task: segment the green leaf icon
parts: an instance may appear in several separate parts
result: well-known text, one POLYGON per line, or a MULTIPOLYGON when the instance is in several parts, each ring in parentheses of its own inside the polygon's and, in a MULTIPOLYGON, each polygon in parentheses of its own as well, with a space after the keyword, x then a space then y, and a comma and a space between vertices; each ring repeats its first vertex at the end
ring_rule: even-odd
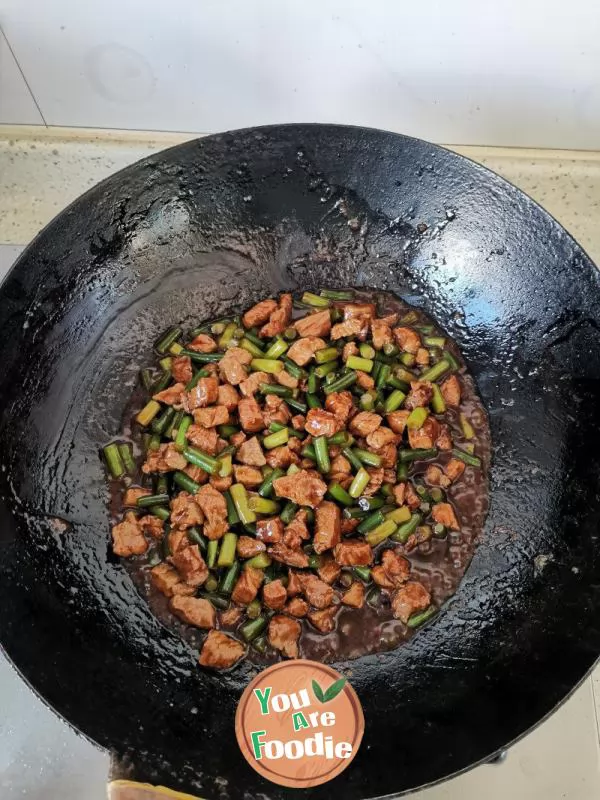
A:
POLYGON ((312 679, 312 687, 316 698, 322 703, 326 703, 334 699, 342 690, 346 682, 346 678, 341 678, 337 680, 324 692, 316 680, 312 679))
POLYGON ((334 699, 342 690, 346 683, 346 678, 340 678, 333 683, 324 693, 324 700, 321 702, 327 702, 334 699))
POLYGON ((313 679, 312 682, 312 688, 316 698, 322 703, 325 703, 324 694, 320 686, 317 681, 313 679))

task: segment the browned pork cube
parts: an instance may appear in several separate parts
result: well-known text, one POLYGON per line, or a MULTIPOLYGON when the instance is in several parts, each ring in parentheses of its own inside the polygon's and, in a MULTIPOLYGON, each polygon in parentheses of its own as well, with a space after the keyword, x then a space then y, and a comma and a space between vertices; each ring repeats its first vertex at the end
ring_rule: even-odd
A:
POLYGON ((287 357, 293 361, 298 365, 302 367, 307 365, 311 360, 316 352, 326 347, 326 343, 322 338, 311 336, 299 339, 292 344, 287 353, 287 357))
POLYGON ((227 512, 227 505, 223 494, 210 485, 203 485, 195 496, 196 501, 202 510, 205 516, 204 531, 205 536, 209 539, 220 539, 228 529, 227 512))
POLYGON ((339 606, 332 606, 320 610, 310 611, 307 616, 309 620, 317 630, 323 633, 327 633, 332 632, 335 628, 335 618, 339 609, 339 606))
POLYGON ((327 490, 327 486, 315 471, 301 470, 290 476, 286 476, 276 479, 273 483, 275 494, 280 497, 285 497, 299 505, 308 506, 312 508, 317 507, 322 500, 327 490))
POLYGON ((268 321, 271 314, 277 309, 278 305, 277 301, 273 299, 266 299, 251 307, 242 317, 242 323, 246 329, 247 328, 257 327, 264 324, 268 321))
POLYGON ((274 517, 272 518, 264 518, 257 521, 256 526, 256 534, 257 538, 266 544, 272 544, 282 541, 284 528, 283 523, 279 517, 274 517))
POLYGON ((112 530, 113 546, 113 552, 117 555, 124 557, 128 557, 145 553, 148 548, 148 544, 140 528, 136 515, 132 512, 128 512, 122 522, 114 526, 112 530))
POLYGON ((263 586, 263 601, 266 606, 274 610, 281 610, 285 605, 287 598, 287 592, 285 587, 280 579, 276 579, 263 586))
POLYGON ((331 586, 315 576, 308 574, 304 575, 299 573, 298 576, 304 594, 309 603, 316 608, 322 609, 330 605, 333 602, 334 592, 331 586))
POLYGON ((372 547, 365 541, 355 540, 351 540, 338 544, 334 549, 334 556, 336 561, 342 566, 362 566, 371 565, 373 558, 372 547))
POLYGON ((242 605, 247 605, 255 599, 262 583, 264 576, 263 571, 252 567, 246 566, 242 571, 231 596, 233 602, 242 605))
POLYGON ((245 654, 245 648, 239 641, 219 631, 213 629, 209 633, 203 645, 199 658, 199 665, 219 669, 226 669, 234 665, 245 654))
POLYGON ((338 505, 333 502, 327 501, 323 501, 316 509, 315 533, 313 545, 316 553, 320 553, 333 548, 340 543, 341 537, 341 511, 338 505))
POLYGON ((331 330, 331 318, 329 310, 325 310, 305 316, 294 323, 296 329, 300 337, 324 337, 328 336, 331 330))
POLYGON ((208 569, 200 553, 198 545, 193 545, 181 550, 170 557, 172 563, 180 574, 184 581, 190 586, 197 587, 203 584, 206 580, 208 576, 208 569))
POLYGON ((421 583, 415 582, 409 582, 393 593, 391 601, 393 614, 395 618, 399 619, 406 624, 412 615, 417 612, 425 610, 429 607, 431 600, 430 594, 421 583))
POLYGON ((172 612, 182 620, 188 624, 201 628, 214 628, 216 623, 216 613, 215 609, 207 599, 182 596, 173 596, 169 604, 172 612))
POLYGON ((271 620, 268 627, 268 637, 270 645, 278 650, 287 658, 298 658, 298 641, 301 631, 301 624, 295 620, 283 615, 275 615, 271 620))
POLYGON ((256 400, 252 395, 241 399, 238 405, 238 410, 241 426, 245 431, 254 433, 262 430, 265 425, 261 409, 256 400))
POLYGON ((346 592, 342 596, 341 600, 342 604, 355 608, 360 608, 364 605, 365 597, 365 588, 363 583, 359 581, 354 581, 346 592))

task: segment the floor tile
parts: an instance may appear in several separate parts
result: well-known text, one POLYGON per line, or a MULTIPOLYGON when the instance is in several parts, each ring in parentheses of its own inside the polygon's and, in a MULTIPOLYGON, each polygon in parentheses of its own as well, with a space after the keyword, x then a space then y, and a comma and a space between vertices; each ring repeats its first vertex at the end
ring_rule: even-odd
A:
POLYGON ((24 248, 24 245, 14 245, 0 244, 0 283, 2 281, 17 258, 24 248))
POLYGON ((544 723, 508 751, 506 760, 499 764, 482 766, 443 784, 412 795, 415 800, 508 800, 597 800, 600 796, 600 749, 591 678, 588 678, 566 703, 544 723))
POLYGON ((598 728, 598 736, 600 741, 600 662, 596 667, 592 674, 592 683, 596 713, 596 720, 598 728))
POLYGON ((109 756, 79 735, 43 703, 21 679, 7 660, 0 654, 0 781, 0 797, 5 800, 102 800, 106 797, 106 782, 109 766, 109 756))

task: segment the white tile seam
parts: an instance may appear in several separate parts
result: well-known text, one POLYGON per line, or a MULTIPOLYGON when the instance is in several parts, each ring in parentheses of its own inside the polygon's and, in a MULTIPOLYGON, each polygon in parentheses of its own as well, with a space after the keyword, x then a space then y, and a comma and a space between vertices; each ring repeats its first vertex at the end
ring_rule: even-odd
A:
MULTIPOLYGON (((42 120, 45 127, 48 127, 46 120, 39 103, 31 88, 31 86, 24 72, 13 48, 2 26, 0 26, 0 35, 4 40, 9 51, 20 73, 27 90, 42 120)), ((35 128, 40 126, 31 126, 35 128)))
MULTIPOLYGON (((63 132, 73 131, 73 136, 78 136, 82 133, 93 132, 97 131, 103 134, 111 134, 138 135, 141 137, 149 136, 149 138, 166 137, 203 137, 226 132, 221 130, 205 131, 173 131, 161 129, 145 128, 146 129, 126 128, 122 128, 107 126, 97 126, 91 127, 84 125, 69 125, 51 124, 45 123, 46 129, 50 132, 63 132)), ((35 130, 35 126, 22 125, 23 128, 31 127, 35 130)), ((0 123, 0 133, 4 126, 0 123)))

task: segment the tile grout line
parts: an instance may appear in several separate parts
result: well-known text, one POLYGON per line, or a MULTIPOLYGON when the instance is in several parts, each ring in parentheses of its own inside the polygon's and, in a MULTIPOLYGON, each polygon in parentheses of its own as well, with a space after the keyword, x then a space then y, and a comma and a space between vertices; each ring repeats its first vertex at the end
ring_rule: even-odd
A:
POLYGON ((39 104, 24 73, 13 49, 3 28, 0 26, 0 35, 4 40, 13 58, 21 76, 41 118, 44 126, 47 128, 48 126, 39 104))

